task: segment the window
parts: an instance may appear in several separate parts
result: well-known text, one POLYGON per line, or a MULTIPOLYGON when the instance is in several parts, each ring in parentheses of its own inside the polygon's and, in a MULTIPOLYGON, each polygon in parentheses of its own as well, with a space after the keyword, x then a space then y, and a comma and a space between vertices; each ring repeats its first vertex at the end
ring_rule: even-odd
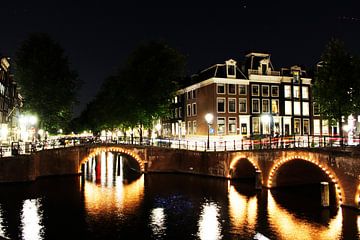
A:
POLYGON ((234 84, 229 84, 228 87, 228 94, 236 94, 236 85, 234 84))
POLYGON ((221 117, 217 118, 217 134, 225 134, 225 118, 221 117))
POLYGON ((175 108, 174 111, 174 118, 178 118, 178 108, 175 108))
POLYGON ((192 98, 196 98, 197 96, 196 90, 192 90, 192 98))
POLYGON ((273 114, 278 114, 279 112, 279 100, 272 100, 272 107, 271 105, 272 109, 271 110, 273 114))
POLYGON ((279 95, 279 87, 277 86, 271 86, 271 93, 272 97, 278 97, 279 95))
POLYGON ((226 112, 225 111, 225 98, 218 98, 217 101, 217 112, 222 113, 226 112))
POLYGON ((246 95, 246 91, 247 93, 246 88, 247 90, 246 86, 247 85, 239 85, 239 94, 242 95, 246 95))
POLYGON ((291 98, 291 86, 289 85, 285 85, 284 88, 284 97, 287 98, 291 98))
POLYGON ((178 97, 176 95, 174 98, 174 103, 178 103, 178 97))
POLYGON ((314 135, 319 135, 321 134, 320 127, 320 120, 318 119, 314 119, 313 123, 314 125, 314 135))
POLYGON ((309 99, 309 88, 306 86, 302 86, 302 98, 305 99, 309 99))
POLYGON ((296 98, 300 98, 300 87, 298 86, 294 86, 293 89, 293 97, 296 98))
POLYGON ((262 112, 265 113, 269 113, 270 111, 269 103, 269 99, 263 99, 262 102, 262 112))
POLYGON ((303 122, 303 134, 309 134, 310 130, 309 123, 309 119, 304 119, 303 122))
POLYGON ((225 85, 223 84, 217 84, 217 93, 220 94, 225 94, 225 85))
POLYGON ((235 72, 235 65, 227 65, 227 76, 230 77, 236 77, 235 72))
POLYGON ((328 135, 329 133, 328 120, 323 120, 322 123, 322 135, 328 135))
POLYGON ((230 117, 228 121, 228 133, 231 134, 236 134, 236 118, 234 117, 230 117))
POLYGON ((298 83, 300 79, 300 75, 299 71, 294 71, 293 74, 293 78, 295 83, 298 83))
POLYGON ((241 123, 241 133, 243 134, 247 134, 247 124, 245 123, 241 123))
POLYGON ((319 103, 318 105, 315 101, 313 104, 313 115, 315 116, 319 116, 320 114, 319 103))
POLYGON ((231 113, 235 113, 236 111, 236 99, 234 98, 229 98, 228 101, 228 112, 231 113))
POLYGON ((191 99, 191 92, 189 92, 191 91, 187 92, 187 99, 191 99))
POLYGON ((188 134, 192 134, 192 125, 191 127, 192 123, 191 121, 188 121, 188 134))
POLYGON ((187 116, 190 117, 191 115, 191 104, 187 104, 187 116))
POLYGON ((291 101, 285 101, 285 115, 292 115, 292 105, 291 101))
POLYGON ((192 106, 192 116, 196 116, 197 114, 197 108, 196 103, 193 103, 192 106))
POLYGON ((263 85, 262 88, 262 96, 264 97, 268 97, 269 95, 269 86, 265 85, 263 85))
POLYGON ((197 120, 193 121, 193 134, 196 134, 197 130, 197 122, 196 121, 197 120))
POLYGON ((256 117, 255 116, 252 120, 252 132, 256 134, 259 134, 260 132, 260 118, 256 117))
POLYGON ((296 118, 294 120, 294 134, 300 134, 301 124, 300 126, 301 122, 300 124, 300 119, 296 118))
POLYGON ((180 119, 182 116, 182 107, 179 107, 179 114, 178 115, 180 119))
POLYGON ((301 115, 301 113, 300 102, 296 101, 294 103, 294 115, 301 115))
POLYGON ((245 98, 240 98, 239 101, 239 113, 246 113, 247 111, 247 105, 246 107, 247 103, 247 99, 245 98))
POLYGON ((259 85, 252 85, 252 95, 255 96, 259 96, 259 85))
POLYGON ((302 104, 303 110, 302 108, 303 112, 303 116, 309 116, 309 102, 303 102, 302 104))
POLYGON ((258 99, 252 99, 252 112, 255 113, 260 113, 260 105, 259 107, 260 103, 260 100, 258 99))

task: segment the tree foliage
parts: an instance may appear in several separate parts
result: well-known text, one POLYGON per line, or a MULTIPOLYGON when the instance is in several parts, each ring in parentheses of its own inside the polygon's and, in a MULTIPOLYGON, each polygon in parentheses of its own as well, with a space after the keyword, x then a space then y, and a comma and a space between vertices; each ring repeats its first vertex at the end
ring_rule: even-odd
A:
POLYGON ((24 41, 18 49, 15 56, 15 77, 20 87, 20 91, 23 96, 25 101, 24 106, 25 111, 35 114, 39 117, 42 127, 51 132, 56 132, 59 128, 65 129, 72 116, 72 108, 76 101, 76 94, 80 84, 77 73, 70 68, 68 58, 65 56, 63 48, 51 38, 48 34, 42 33, 33 33, 24 41))
POLYGON ((88 106, 81 116, 80 122, 86 122, 91 124, 93 130, 98 130, 102 128, 121 128, 125 129, 139 127, 140 132, 143 127, 150 127, 155 119, 163 117, 169 114, 171 99, 178 88, 178 84, 183 78, 185 71, 185 60, 184 56, 174 49, 162 42, 152 41, 141 45, 132 52, 125 63, 123 67, 118 70, 116 74, 106 79, 96 97, 88 106))
POLYGON ((342 135, 341 123, 342 116, 347 116, 354 113, 359 112, 360 94, 360 74, 359 61, 357 57, 351 55, 346 49, 343 42, 333 38, 327 45, 321 57, 321 61, 319 64, 318 69, 315 75, 315 80, 313 88, 314 95, 314 99, 320 106, 320 112, 323 117, 330 120, 337 120, 340 124, 340 134, 342 135))

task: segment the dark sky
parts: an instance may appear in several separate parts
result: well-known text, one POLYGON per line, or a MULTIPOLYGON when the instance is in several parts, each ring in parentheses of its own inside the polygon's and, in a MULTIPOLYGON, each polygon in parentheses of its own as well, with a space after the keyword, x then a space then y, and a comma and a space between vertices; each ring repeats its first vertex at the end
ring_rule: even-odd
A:
POLYGON ((345 0, 279 1, 274 0, 200 1, 193 0, 173 1, 121 1, 76 1, 13 0, 0 2, 1 19, 0 52, 4 55, 13 56, 17 48, 30 32, 47 32, 62 46, 84 84, 79 96, 80 104, 75 110, 78 114, 95 95, 104 78, 110 75, 121 65, 128 55, 139 43, 152 39, 161 39, 187 56, 189 75, 216 63, 221 63, 230 58, 242 61, 245 54, 251 51, 270 52, 274 68, 286 67, 295 64, 310 66, 315 64, 329 39, 334 36, 342 39, 350 51, 360 55, 360 0, 349 1, 345 0))

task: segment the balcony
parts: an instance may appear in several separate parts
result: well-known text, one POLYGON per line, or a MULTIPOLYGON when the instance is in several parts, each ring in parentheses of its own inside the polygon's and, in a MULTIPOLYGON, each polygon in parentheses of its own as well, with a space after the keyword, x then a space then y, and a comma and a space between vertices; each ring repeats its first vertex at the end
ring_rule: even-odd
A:
POLYGON ((268 70, 265 75, 264 73, 263 75, 262 71, 260 71, 256 69, 248 69, 248 75, 260 75, 275 76, 280 76, 280 71, 274 71, 268 70))

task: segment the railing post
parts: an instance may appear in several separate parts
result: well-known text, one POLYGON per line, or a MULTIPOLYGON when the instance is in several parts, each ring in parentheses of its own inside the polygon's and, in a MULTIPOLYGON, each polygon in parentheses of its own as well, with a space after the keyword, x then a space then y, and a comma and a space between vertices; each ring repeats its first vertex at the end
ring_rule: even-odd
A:
POLYGON ((181 149, 181 140, 179 138, 178 143, 178 148, 181 149))
POLYGON ((243 150, 243 140, 241 138, 241 150, 243 150))
POLYGON ((226 139, 224 142, 225 146, 224 150, 226 151, 227 150, 226 147, 226 142, 227 144, 226 139))
POLYGON ((216 142, 214 142, 214 150, 216 153, 216 142))
POLYGON ((186 148, 188 151, 188 139, 186 142, 186 148))
POLYGON ((326 136, 323 136, 324 140, 323 143, 323 147, 327 146, 326 145, 326 136))
POLYGON ((234 152, 236 149, 236 142, 237 141, 233 140, 234 144, 234 152))
POLYGON ((197 151, 197 142, 195 140, 195 151, 197 151))

